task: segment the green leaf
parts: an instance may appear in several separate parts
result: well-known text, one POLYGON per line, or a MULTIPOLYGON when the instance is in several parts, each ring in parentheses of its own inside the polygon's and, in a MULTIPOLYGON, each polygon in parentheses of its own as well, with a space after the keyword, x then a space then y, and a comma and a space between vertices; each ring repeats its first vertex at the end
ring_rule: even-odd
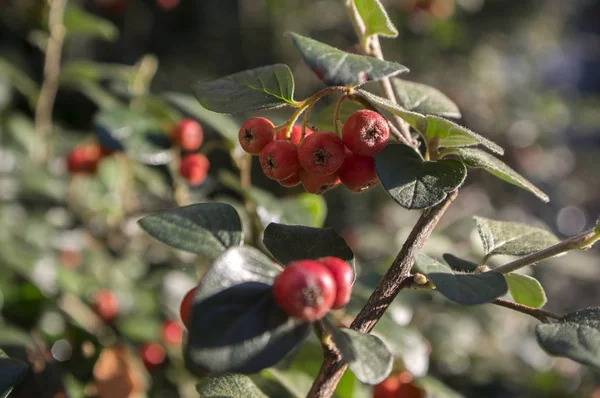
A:
POLYGON ((369 384, 378 384, 387 378, 392 371, 393 363, 393 357, 387 346, 379 337, 345 328, 338 328, 330 322, 324 322, 332 337, 332 339, 339 351, 344 361, 348 363, 348 367, 361 382, 369 384))
POLYGON ((10 358, 0 349, 0 397, 4 398, 8 396, 16 385, 22 381, 28 371, 28 367, 26 363, 16 359, 10 358))
POLYGON ((114 64, 106 64, 83 60, 79 60, 77 61, 70 61, 62 67, 60 76, 61 82, 92 81, 98 82, 104 79, 111 79, 123 81, 128 81, 134 77, 134 68, 128 65, 114 64))
POLYGON ((215 80, 195 84, 192 87, 197 99, 203 107, 214 112, 223 113, 239 113, 280 107, 286 105, 297 106, 293 99, 294 87, 294 80, 290 68, 282 63, 243 71, 215 80))
POLYGON ((462 148, 458 149, 458 153, 467 167, 476 168, 482 168, 501 179, 509 183, 530 191, 543 201, 548 203, 549 197, 543 192, 526 179, 504 163, 492 155, 479 149, 469 148, 462 148))
POLYGON ((383 150, 375 156, 375 170, 385 189, 398 204, 408 209, 421 209, 433 206, 444 200, 447 194, 457 189, 464 182, 467 173, 464 165, 456 160, 445 159, 435 162, 423 161, 413 149, 407 146, 399 144, 389 144, 383 150))
POLYGON ((172 209, 146 216, 138 221, 141 227, 152 236, 162 242, 179 249, 215 258, 230 247, 242 244, 242 225, 237 211, 230 204, 215 202, 206 202, 172 209))
POLYGON ((600 371, 600 308, 596 307, 580 310, 566 315, 560 319, 558 323, 537 325, 535 330, 537 339, 540 346, 551 355, 567 357, 575 361, 591 367, 597 371, 600 371))
POLYGON ((71 82, 66 84, 78 90, 96 104, 102 110, 118 108, 124 106, 122 102, 105 89, 98 83, 90 81, 81 81, 77 82, 71 82))
POLYGON ((459 125, 449 120, 437 116, 427 115, 426 117, 427 121, 426 128, 416 128, 424 137, 428 142, 435 138, 439 140, 438 147, 461 147, 477 145, 482 145, 496 153, 501 155, 505 152, 500 146, 465 127, 459 125))
POLYGON ((379 0, 353 0, 355 6, 365 27, 364 35, 368 36, 376 34, 390 38, 394 38, 398 36, 398 31, 391 21, 385 9, 379 0))
POLYGON ((169 149, 171 145, 169 138, 158 123, 148 115, 132 111, 125 108, 116 108, 114 109, 106 109, 98 113, 94 119, 94 128, 97 138, 102 145, 111 150, 124 151, 132 158, 141 162, 155 165, 168 163, 173 158, 169 149))
POLYGON ((339 86, 363 84, 368 81, 376 81, 408 71, 406 67, 394 62, 385 61, 372 57, 351 54, 315 40, 290 32, 294 43, 300 52, 304 61, 317 75, 327 86, 339 86))
POLYGON ((476 222, 479 235, 483 243, 485 255, 488 256, 499 254, 522 256, 544 249, 559 242, 555 235, 550 232, 540 228, 514 222, 497 221, 481 217, 474 217, 476 222))
POLYGON ((160 324, 158 318, 147 315, 140 315, 132 314, 125 317, 120 317, 117 322, 116 327, 121 335, 132 341, 141 343, 149 341, 157 341, 160 337, 160 324))
POLYGON ((423 84, 404 80, 397 78, 390 79, 394 93, 399 104, 407 110, 427 114, 431 114, 455 118, 460 118, 461 114, 456 104, 444 94, 436 88, 423 84))
POLYGON ((257 205, 257 214, 264 228, 271 223, 276 222, 285 224, 304 225, 315 227, 321 227, 324 223, 327 212, 326 200, 321 196, 311 194, 307 193, 303 193, 291 198, 281 199, 276 197, 265 191, 255 188, 244 193, 257 205))
POLYGON ((264 231, 263 243, 269 251, 280 263, 285 265, 293 261, 305 259, 317 259, 322 257, 331 256, 339 257, 354 266, 354 254, 343 238, 331 228, 314 228, 305 226, 270 223, 264 231))
POLYGON ((207 124, 221 134, 229 143, 232 147, 239 144, 238 133, 240 126, 232 117, 209 111, 202 107, 193 96, 181 93, 172 92, 168 92, 163 95, 166 100, 187 114, 196 118, 204 124, 207 124))
POLYGON ((477 264, 467 260, 465 260, 448 253, 446 253, 442 256, 444 260, 453 270, 461 272, 473 272, 477 269, 477 264))
POLYGON ((295 398, 304 398, 308 393, 314 380, 306 373, 298 370, 288 369, 284 370, 275 368, 269 368, 264 371, 268 376, 276 381, 281 385, 295 398))
POLYGON ((117 39, 119 35, 119 30, 112 22, 89 13, 82 8, 69 4, 65 10, 63 23, 66 29, 67 37, 79 36, 103 39, 105 40, 112 41, 117 39))
POLYGON ((272 283, 282 269, 255 248, 239 246, 230 249, 215 261, 197 290, 192 306, 188 341, 184 352, 187 366, 194 372, 199 375, 205 372, 221 373, 228 372, 253 373, 274 365, 304 340, 310 331, 310 323, 300 321, 289 317, 281 311, 274 301, 272 294, 272 283))
POLYGON ((264 395, 248 376, 237 374, 225 374, 206 378, 197 384, 196 389, 200 397, 207 398, 268 398, 265 394, 264 395))
POLYGON ((426 116, 419 113, 407 110, 395 103, 385 98, 376 95, 364 90, 360 89, 356 92, 374 106, 381 108, 401 118, 418 131, 425 129, 427 124, 426 116))
POLYGON ((547 297, 543 288, 539 281, 533 277, 517 273, 504 274, 508 287, 509 291, 515 302, 535 308, 540 308, 544 306, 547 301, 547 297))
POLYGON ((19 92, 26 97, 31 107, 34 108, 39 94, 39 87, 22 69, 14 65, 6 59, 0 57, 0 80, 6 80, 19 92))
POLYGON ((492 271, 475 274, 470 274, 456 273, 448 266, 440 262, 421 253, 417 253, 414 257, 416 266, 418 270, 427 276, 429 280, 433 283, 438 291, 449 299, 459 304, 466 305, 475 305, 489 302, 505 294, 508 289, 507 283, 502 274, 492 271))

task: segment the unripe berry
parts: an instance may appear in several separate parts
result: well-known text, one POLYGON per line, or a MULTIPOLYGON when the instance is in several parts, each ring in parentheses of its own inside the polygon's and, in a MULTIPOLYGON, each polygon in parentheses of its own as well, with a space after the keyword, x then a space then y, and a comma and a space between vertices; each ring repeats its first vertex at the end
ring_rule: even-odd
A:
POLYGON ((191 154, 183 157, 179 166, 179 171, 180 175, 188 181, 190 185, 197 185, 203 182, 206 177, 208 171, 210 166, 209 160, 205 156, 201 154, 191 154))
POLYGON ((184 297, 180 305, 180 317, 182 321, 186 328, 189 328, 189 321, 191 313, 192 306, 196 291, 198 287, 195 287, 189 291, 184 297))
POLYGON ((390 134, 390 130, 387 120, 382 116, 376 112, 364 109, 355 112, 348 117, 342 129, 342 138, 343 142, 348 149, 356 154, 364 156, 372 156, 382 150, 388 142, 390 134))
POLYGON ((333 276, 336 286, 336 296, 332 308, 336 309, 344 307, 350 300, 352 289, 352 285, 354 274, 352 267, 345 261, 339 258, 330 256, 317 259, 320 263, 326 266, 333 276))
POLYGON ((344 160, 345 150, 342 140, 336 135, 330 132, 315 132, 303 140, 298 149, 298 155, 301 166, 307 171, 314 174, 318 174, 327 175, 335 173, 341 166, 344 160))
POLYGON ((171 139, 175 145, 179 146, 185 151, 194 151, 198 150, 203 142, 204 138, 203 130, 200 124, 196 121, 192 119, 183 119, 175 126, 171 132, 171 139))
POLYGON ((378 177, 375 171, 375 159, 371 156, 363 156, 352 153, 347 153, 343 164, 338 172, 341 182, 350 190, 354 192, 361 192, 369 189, 379 183, 378 177))
POLYGON ((240 129, 238 135, 239 141, 242 147, 246 152, 257 156, 267 144, 274 140, 276 133, 273 123, 268 119, 260 117, 256 117, 250 119, 243 124, 240 129))
POLYGON ((177 321, 173 320, 167 320, 162 324, 161 333, 163 341, 169 345, 178 345, 182 343, 183 335, 183 329, 177 321))
POLYGON ((336 288, 334 279, 330 271, 322 264, 313 260, 300 260, 289 264, 284 270, 275 280, 273 287, 273 293, 275 301, 280 308, 288 315, 295 318, 311 321, 319 319, 322 317, 331 309, 335 299, 336 288))
POLYGON ((270 178, 276 180, 284 180, 290 177, 298 171, 300 167, 298 160, 298 149, 296 145, 286 140, 276 140, 278 141, 273 141, 266 145, 260 153, 259 156, 261 167, 265 175, 270 178))
POLYGON ((96 312, 105 322, 109 323, 113 321, 117 316, 119 312, 119 308, 118 301, 116 295, 112 291, 103 289, 96 292, 94 299, 94 307, 96 312))
MULTIPOLYGON (((302 126, 293 126, 290 136, 289 141, 297 145, 302 141, 302 126)), ((276 140, 286 140, 286 127, 277 132, 276 140)), ((305 127, 305 138, 314 132, 310 129, 305 127)))
POLYGON ((160 344, 156 343, 145 343, 140 349, 140 355, 144 364, 148 370, 154 370, 160 366, 164 362, 166 357, 166 353, 164 349, 160 344))
POLYGON ((74 149, 68 153, 66 158, 68 171, 72 174, 75 173, 95 173, 100 160, 109 153, 107 150, 97 145, 84 145, 86 146, 81 146, 74 149))
POLYGON ((310 193, 317 194, 322 194, 328 190, 332 189, 336 187, 340 184, 340 180, 338 174, 336 173, 328 175, 312 174, 304 170, 300 170, 300 179, 305 190, 310 193))
POLYGON ((299 185, 301 182, 300 178, 300 174, 301 173, 297 172, 296 173, 284 180, 278 181, 281 186, 290 188, 299 185))

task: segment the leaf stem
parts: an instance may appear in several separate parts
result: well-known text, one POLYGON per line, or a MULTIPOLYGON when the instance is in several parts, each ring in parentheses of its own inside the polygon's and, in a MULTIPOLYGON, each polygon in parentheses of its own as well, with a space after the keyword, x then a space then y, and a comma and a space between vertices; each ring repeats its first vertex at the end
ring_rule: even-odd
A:
POLYGON ((340 135, 338 124, 341 107, 343 103, 348 97, 347 95, 343 95, 338 98, 334 108, 333 119, 333 121, 334 131, 336 135, 340 135))
POLYGON ((508 300, 497 298, 490 303, 514 310, 534 317, 544 323, 550 323, 548 318, 555 319, 560 319, 560 316, 551 312, 531 307, 513 302, 508 300))
POLYGON ((536 263, 549 258, 553 257, 571 250, 587 249, 591 247, 596 241, 600 239, 600 232, 590 229, 547 248, 520 258, 497 268, 493 269, 493 271, 505 274, 536 263))

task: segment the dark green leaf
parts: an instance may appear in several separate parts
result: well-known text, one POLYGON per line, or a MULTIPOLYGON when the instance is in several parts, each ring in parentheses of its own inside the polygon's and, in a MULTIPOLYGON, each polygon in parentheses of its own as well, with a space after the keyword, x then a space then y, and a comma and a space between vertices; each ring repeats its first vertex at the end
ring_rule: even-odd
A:
POLYGON ((392 371, 393 361, 393 357, 387 346, 379 337, 345 328, 338 328, 329 322, 326 322, 327 328, 331 334, 332 338, 344 361, 347 362, 350 369, 361 382, 369 384, 378 384, 387 378, 392 371))
POLYGON ((376 81, 408 71, 406 67, 394 62, 385 61, 372 57, 351 54, 315 40, 291 32, 292 39, 300 52, 305 62, 327 86, 338 86, 362 84, 368 81, 376 81))
POLYGON ((181 93, 169 92, 163 95, 166 100, 187 114, 197 119, 203 123, 208 125, 218 132, 233 146, 238 145, 238 133, 240 126, 232 117, 209 111, 202 107, 199 103, 193 96, 181 93))
POLYGON ((119 30, 113 23, 108 20, 99 17, 87 12, 83 8, 69 4, 65 11, 63 23, 66 29, 67 37, 72 36, 80 36, 98 38, 111 41, 117 39, 119 35, 119 30))
POLYGON ((397 203, 408 209, 421 209, 433 206, 441 202, 451 192, 460 187, 466 177, 466 169, 461 162, 445 159, 435 162, 423 161, 413 149, 407 146, 398 144, 390 144, 381 152, 375 156, 375 168, 378 176, 386 190, 397 203))
POLYGON ((123 150, 132 158, 148 164, 158 165, 168 163, 172 157, 169 149, 171 145, 168 137, 158 123, 147 115, 136 112, 123 108, 105 109, 96 115, 94 121, 95 134, 102 146, 112 150, 123 150))
POLYGON ((444 94, 436 88, 423 84, 415 82, 403 80, 398 78, 392 78, 391 83, 398 103, 407 110, 427 114, 431 114, 455 118, 460 118, 461 114, 457 105, 444 94))
POLYGON ((28 371, 28 367, 26 363, 16 359, 10 358, 0 349, 0 397, 4 398, 8 396, 12 390, 14 386, 21 382, 28 371))
POLYGON ((530 191, 543 201, 548 203, 549 197, 543 192, 526 179, 497 158, 490 154, 481 150, 472 148, 462 148, 458 149, 458 153, 467 166, 473 168, 482 168, 492 174, 509 183, 530 191))
POLYGON ((449 120, 437 116, 427 115, 426 117, 427 121, 426 128, 416 128, 428 142, 435 138, 439 139, 438 147, 461 147, 477 145, 482 145, 496 153, 501 155, 505 152, 500 146, 465 127, 459 125, 449 120))
POLYGON ((533 277, 517 273, 509 273, 504 275, 508 285, 509 291, 515 302, 535 308, 540 308, 544 306, 547 301, 547 298, 544 290, 539 281, 533 277))
POLYGON ((555 235, 550 232, 540 228, 514 222, 507 222, 488 219, 481 217, 474 217, 476 222, 479 235, 483 243, 484 249, 486 256, 498 254, 521 256, 529 254, 546 248, 559 242, 555 235))
POLYGON ((390 38, 394 38, 398 36, 398 31, 391 21, 385 9, 379 0, 353 0, 355 6, 365 27, 364 35, 368 36, 376 34, 390 38))
POLYGON ((333 256, 341 258, 354 266, 354 255, 352 251, 346 243, 344 239, 331 228, 317 228, 295 225, 288 225, 272 223, 267 226, 264 232, 263 242, 265 246, 269 251, 280 263, 285 265, 293 261, 305 259, 316 259, 327 256, 333 256))
POLYGON ((293 99, 294 89, 294 80, 291 71, 287 65, 281 64, 277 64, 244 71, 215 80, 199 83, 193 86, 194 93, 202 106, 211 111, 221 113, 238 113, 273 108, 288 105, 297 105, 293 99))
POLYGON ((418 270, 427 276, 429 280, 433 283, 438 291, 449 299, 459 304, 466 305, 475 305, 489 302, 507 293, 508 287, 503 275, 493 271, 476 274, 465 274, 453 272, 451 268, 440 262, 421 253, 417 253, 414 257, 416 266, 418 270))
POLYGON ((589 366, 593 368, 597 371, 600 371, 600 308, 595 307, 577 311, 566 315, 560 319, 558 323, 537 325, 535 330, 538 342, 543 349, 552 355, 568 357, 573 360, 589 366))
POLYGON ((264 395, 248 376, 236 374, 225 374, 206 378, 196 385, 196 389, 200 397, 207 398, 268 398, 265 394, 264 395))
POLYGON ((453 270, 463 272, 472 272, 476 270, 477 264, 467 260, 465 260, 448 253, 444 253, 443 257, 445 261, 453 270))
POLYGON ((240 245, 242 241, 242 228, 239 216, 234 208, 230 204, 215 202, 207 202, 181 207, 149 215, 139 220, 140 226, 158 240, 179 249, 216 258, 229 247, 240 245))
POLYGON ((215 261, 197 291, 193 303, 189 331, 189 336, 185 352, 186 363, 191 370, 198 374, 206 372, 221 373, 230 372, 253 373, 274 365, 305 339, 310 330, 310 323, 302 322, 286 316, 278 307, 273 300, 271 287, 274 279, 279 273, 281 268, 255 249, 248 247, 233 247, 215 261))

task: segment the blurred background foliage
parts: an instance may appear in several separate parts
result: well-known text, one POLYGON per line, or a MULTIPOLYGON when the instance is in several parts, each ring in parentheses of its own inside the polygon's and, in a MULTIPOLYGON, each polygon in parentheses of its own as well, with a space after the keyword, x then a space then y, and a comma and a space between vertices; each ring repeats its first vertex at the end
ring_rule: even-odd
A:
MULTIPOLYGON (((177 318, 180 299, 195 284, 207 261, 168 248, 143 234, 135 223, 142 214, 175 206, 180 182, 169 164, 160 167, 119 154, 102 161, 97 174, 68 176, 63 156, 76 145, 94 141, 94 116, 102 110, 128 106, 161 122, 166 132, 181 115, 190 113, 202 122, 208 143, 213 142, 210 177, 202 184, 186 193, 188 202, 211 199, 226 200, 243 212, 242 197, 251 196, 263 222, 291 220, 319 226, 324 215, 322 199, 280 187, 253 167, 253 184, 262 189, 242 193, 236 176, 236 159, 228 156, 228 140, 248 114, 226 118, 168 102, 165 92, 190 93, 190 84, 254 67, 281 62, 290 65, 296 80, 295 99, 303 99, 323 86, 304 64, 285 32, 294 31, 351 52, 355 44, 354 33, 340 0, 69 0, 65 16, 66 35, 48 161, 40 166, 30 156, 41 143, 34 121, 35 106, 44 74, 44 52, 48 42, 46 2, 39 0, 1 0, 0 13, 0 348, 32 364, 29 378, 14 392, 15 396, 54 396, 64 390, 71 396, 108 396, 119 386, 130 392, 148 391, 149 396, 194 396, 194 379, 183 370, 180 348, 165 341, 169 360, 159 369, 144 370, 130 351, 149 341, 161 341, 161 322, 177 318), (90 309, 96 291, 109 288, 117 294, 120 314, 112 327, 106 327, 90 309), (271 195, 287 197, 275 202, 271 195)), ((382 39, 384 55, 411 68, 406 78, 438 87, 460 106, 463 124, 506 147, 505 161, 549 194, 551 202, 544 206, 535 197, 482 172, 474 171, 424 250, 437 257, 447 252, 476 261, 483 253, 474 228, 473 215, 544 226, 562 238, 592 227, 600 211, 600 134, 600 2, 592 0, 382 0, 401 35, 396 40, 382 39)), ((408 370, 432 392, 437 382, 422 376, 429 373, 466 397, 599 397, 598 376, 569 360, 548 357, 536 344, 532 331, 533 319, 490 305, 469 308, 454 306, 439 295, 411 291, 402 293, 375 332, 386 339, 398 357, 397 368, 408 370)), ((357 195, 340 188, 326 193, 327 213, 325 223, 341 232, 358 256, 361 273, 350 312, 357 312, 406 237, 419 214, 400 208, 379 188, 357 195)), ((597 249, 563 256, 526 270, 540 279, 548 295, 547 309, 560 314, 600 303, 600 257, 597 249)), ((257 382, 274 396, 286 396, 281 380, 304 387, 316 373, 320 358, 316 342, 310 343, 283 367, 257 376, 257 382)), ((368 396, 369 390, 347 374, 338 392, 339 397, 368 396)), ((268 112, 277 125, 289 116, 289 109, 268 112)), ((441 387, 435 396, 448 397, 453 394, 441 387)))

